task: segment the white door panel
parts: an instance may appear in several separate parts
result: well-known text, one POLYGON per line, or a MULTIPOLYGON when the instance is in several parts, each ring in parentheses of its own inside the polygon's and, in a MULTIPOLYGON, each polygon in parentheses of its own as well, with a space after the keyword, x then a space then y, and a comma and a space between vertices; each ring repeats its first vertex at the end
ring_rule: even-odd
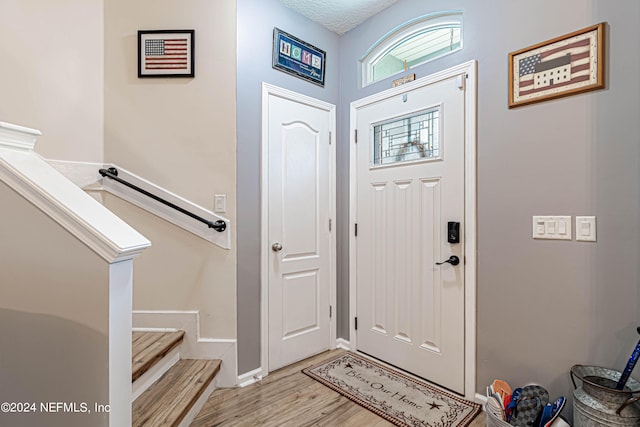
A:
MULTIPOLYGON (((357 349, 456 391, 464 392, 464 265, 435 264, 455 255, 464 260, 464 154, 464 89, 459 87, 459 79, 454 77, 409 91, 405 99, 400 96, 383 99, 358 108, 356 120, 358 135, 357 160, 357 286, 357 349), (419 129, 435 126, 439 146, 433 149, 413 143, 409 136, 403 147, 388 151, 387 159, 382 161, 386 148, 374 142, 374 138, 386 138, 381 126, 427 112, 433 112, 433 120, 419 129), (461 243, 448 244, 446 230, 448 221, 461 222, 461 243), (401 153, 413 149, 417 154, 410 158, 401 153)), ((423 135, 414 128, 412 135, 423 135)))
POLYGON ((268 331, 269 341, 268 370, 274 370, 330 348, 330 330, 329 307, 330 303, 331 235, 328 229, 331 206, 331 178, 329 134, 332 124, 332 117, 329 111, 303 103, 270 94, 267 105, 268 111, 268 153, 262 153, 268 157, 268 247, 264 248, 268 253, 269 274, 268 281, 268 331))

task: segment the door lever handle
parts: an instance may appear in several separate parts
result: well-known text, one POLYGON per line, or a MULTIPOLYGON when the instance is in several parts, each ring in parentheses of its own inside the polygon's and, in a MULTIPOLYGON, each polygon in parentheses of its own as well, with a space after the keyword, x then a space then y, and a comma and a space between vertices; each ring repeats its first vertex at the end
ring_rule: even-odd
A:
POLYGON ((460 261, 459 257, 454 255, 451 255, 450 258, 442 262, 437 262, 434 264, 438 265, 442 265, 446 263, 449 263, 454 266, 458 265, 460 261))

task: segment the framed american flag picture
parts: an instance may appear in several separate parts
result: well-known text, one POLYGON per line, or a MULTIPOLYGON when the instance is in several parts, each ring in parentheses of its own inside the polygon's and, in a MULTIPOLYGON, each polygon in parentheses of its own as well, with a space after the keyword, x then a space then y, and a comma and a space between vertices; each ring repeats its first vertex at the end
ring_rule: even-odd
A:
POLYGON ((598 89, 605 87, 605 23, 601 23, 508 54, 509 87, 508 102, 510 108, 598 89))
POLYGON ((155 77, 194 77, 194 30, 140 30, 138 34, 138 78, 155 77))

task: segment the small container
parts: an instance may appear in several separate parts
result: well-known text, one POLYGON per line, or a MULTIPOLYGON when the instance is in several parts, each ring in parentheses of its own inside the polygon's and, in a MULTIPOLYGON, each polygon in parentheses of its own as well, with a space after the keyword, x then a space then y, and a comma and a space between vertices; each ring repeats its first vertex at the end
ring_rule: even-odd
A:
POLYGON ((575 365, 571 369, 571 378, 575 389, 573 393, 574 399, 574 425, 582 427, 613 426, 640 426, 640 407, 637 402, 640 396, 633 396, 640 393, 640 383, 631 377, 623 390, 616 390, 616 385, 621 376, 622 372, 597 366, 575 365), (580 380, 580 385, 576 385, 576 379, 580 380))

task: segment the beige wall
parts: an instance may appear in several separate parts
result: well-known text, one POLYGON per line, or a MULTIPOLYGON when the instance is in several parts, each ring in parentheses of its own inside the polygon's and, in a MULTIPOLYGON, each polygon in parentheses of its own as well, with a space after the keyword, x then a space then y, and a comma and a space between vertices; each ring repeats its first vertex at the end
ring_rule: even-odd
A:
MULTIPOLYGON (((214 194, 227 194, 227 210, 225 215, 235 227, 236 183, 235 130, 236 0, 186 0, 179 2, 163 0, 145 0, 133 2, 126 0, 111 0, 105 3, 105 159, 212 211, 214 194), (195 78, 168 78, 138 79, 137 74, 137 31, 155 29, 195 29, 195 78)), ((107 204, 151 240, 154 246, 136 262, 134 270, 134 310, 201 310, 201 334, 206 337, 235 338, 236 249, 234 230, 231 251, 220 249, 112 198, 107 204)))
MULTIPOLYGON (((108 341, 109 319, 109 268, 107 263, 64 229, 4 184, 0 182, 0 200, 2 204, 2 219, 0 227, 0 335, 3 341, 0 357, 0 402, 85 402, 106 404, 109 400, 109 364, 108 341)), ((0 425, 44 425, 56 427, 104 426, 108 425, 108 415, 62 413, 54 417, 49 414, 40 412, 39 407, 35 414, 0 414, 0 425)))
POLYGON ((57 0, 52 2, 40 0, 1 0, 0 5, 0 120, 39 129, 43 132, 36 150, 46 158, 89 161, 102 161, 103 154, 103 0, 57 0))
POLYGON ((236 339, 236 319, 235 310, 236 290, 234 277, 228 274, 229 266, 234 266, 235 252, 221 248, 141 209, 109 194, 103 194, 104 205, 125 220, 152 242, 152 246, 135 259, 134 266, 133 306, 135 310, 200 310, 201 335, 208 338, 225 339, 236 339))
MULTIPOLYGON (((35 150, 46 158, 96 162, 113 162, 181 196, 212 210, 214 194, 227 194, 227 210, 225 215, 235 227, 236 184, 235 135, 236 0, 137 1, 119 0, 62 0, 51 3, 43 0, 3 0, 0 5, 0 120, 40 129, 43 133, 35 150), (137 79, 137 31, 141 29, 195 29, 195 78, 165 79, 137 79)), ((162 247, 166 224, 149 215, 140 222, 154 244, 153 250, 135 266, 135 309, 175 310, 179 309, 202 310, 202 335, 235 338, 235 299, 236 265, 235 232, 232 227, 232 250, 223 250, 197 239, 192 244, 186 233, 170 227, 170 240, 184 240, 191 250, 180 246, 162 247), (173 261, 168 273, 166 265, 167 258, 173 261)), ((122 219, 129 221, 125 208, 122 219)))
POLYGON ((0 228, 0 308, 52 315, 84 325, 105 335, 108 335, 108 303, 109 275, 108 264, 101 258, 45 214, 31 204, 4 183, 0 182, 0 200, 2 204, 2 218, 0 228))

